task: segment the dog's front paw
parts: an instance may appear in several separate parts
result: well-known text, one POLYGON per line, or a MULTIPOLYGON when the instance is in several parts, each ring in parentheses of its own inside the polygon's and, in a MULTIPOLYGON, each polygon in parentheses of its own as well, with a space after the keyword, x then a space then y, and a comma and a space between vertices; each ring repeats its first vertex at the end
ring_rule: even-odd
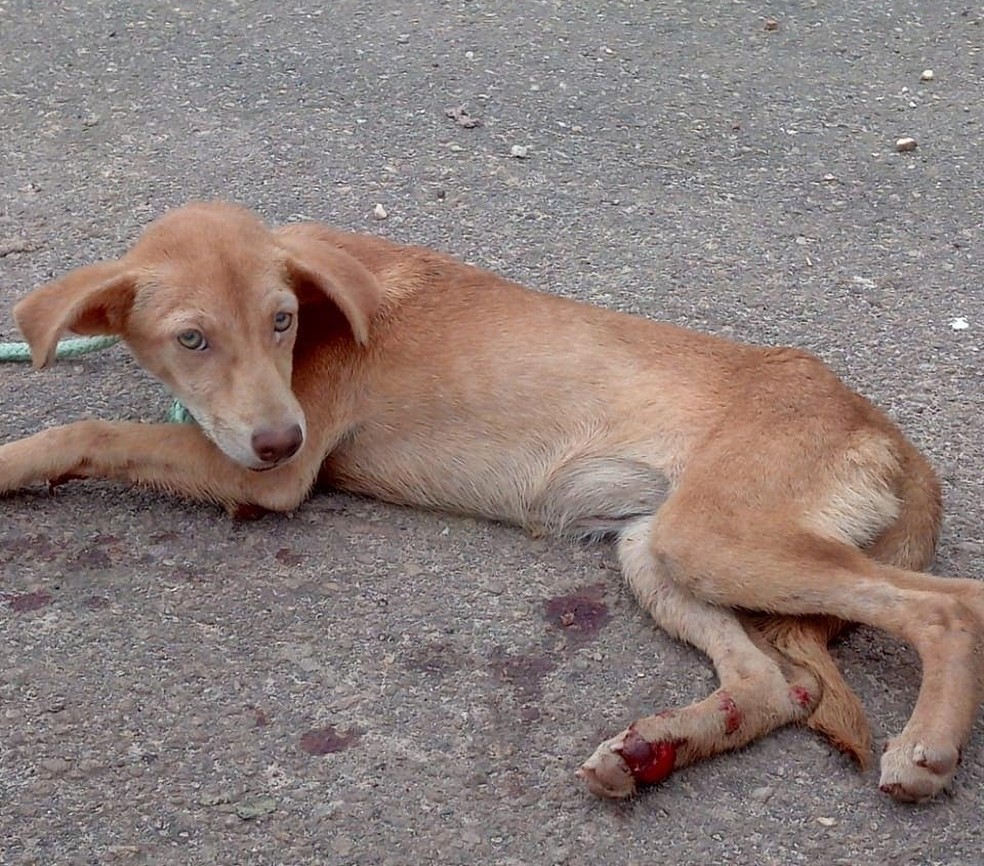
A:
POLYGON ((930 799, 948 786, 954 775, 960 759, 959 749, 948 743, 931 743, 928 738, 914 741, 902 735, 889 742, 881 761, 880 790, 901 802, 919 803, 930 799))
POLYGON ((582 766, 576 773, 586 784, 589 790, 597 796, 615 799, 631 797, 636 791, 636 783, 631 771, 625 761, 616 749, 616 744, 620 738, 616 737, 601 744, 590 758, 582 766))
POLYGON ((602 743, 580 769, 577 774, 595 795, 616 799, 632 796, 640 784, 652 784, 662 781, 672 773, 676 762, 678 741, 651 741, 643 737, 634 724, 615 737, 602 743))
POLYGON ((20 481, 14 461, 14 457, 10 452, 10 446, 0 446, 0 495, 8 494, 18 489, 23 485, 20 481))
POLYGON ((0 495, 9 494, 36 483, 45 482, 53 473, 48 470, 57 466, 63 458, 65 449, 54 438, 49 430, 24 439, 14 441, 0 446, 0 495))

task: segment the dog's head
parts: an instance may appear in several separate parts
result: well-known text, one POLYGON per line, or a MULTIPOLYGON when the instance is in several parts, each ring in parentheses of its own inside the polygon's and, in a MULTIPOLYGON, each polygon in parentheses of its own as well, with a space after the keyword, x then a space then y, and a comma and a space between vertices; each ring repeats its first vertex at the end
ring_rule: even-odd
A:
POLYGON ((190 412, 208 437, 230 458, 251 469, 266 469, 289 461, 303 445, 306 433, 305 416, 291 388, 293 352, 303 302, 315 299, 331 301, 345 317, 356 342, 365 343, 371 318, 381 301, 381 289, 372 274, 356 260, 320 236, 317 226, 307 224, 271 231, 248 210, 226 203, 195 203, 172 211, 149 226, 121 260, 85 266, 32 292, 14 307, 14 316, 30 347, 36 367, 50 363, 61 333, 120 335, 142 366, 162 381, 190 412))

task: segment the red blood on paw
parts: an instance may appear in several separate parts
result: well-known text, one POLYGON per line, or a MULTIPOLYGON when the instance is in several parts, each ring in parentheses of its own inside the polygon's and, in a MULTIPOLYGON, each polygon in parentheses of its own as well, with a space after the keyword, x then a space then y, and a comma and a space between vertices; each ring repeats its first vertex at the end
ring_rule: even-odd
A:
POLYGON ((802 708, 807 709, 813 702, 813 696, 805 687, 799 686, 792 686, 789 691, 790 699, 796 704, 802 708))
POLYGON ((672 741, 651 743, 638 734, 634 727, 630 727, 620 747, 614 750, 622 757, 637 783, 652 784, 662 781, 670 775, 674 768, 678 743, 672 741))
POLYGON ((718 709, 725 714, 725 734, 732 734, 738 730, 742 721, 742 713, 731 695, 726 692, 722 692, 719 697, 718 709))

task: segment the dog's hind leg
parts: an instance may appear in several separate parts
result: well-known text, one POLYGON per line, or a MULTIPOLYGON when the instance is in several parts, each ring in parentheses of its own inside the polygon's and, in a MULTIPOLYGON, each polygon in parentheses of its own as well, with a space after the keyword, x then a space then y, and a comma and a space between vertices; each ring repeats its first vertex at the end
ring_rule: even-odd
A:
POLYGON ((742 746, 781 726, 808 718, 819 698, 819 683, 806 668, 792 665, 764 642, 753 640, 734 611, 705 602, 674 581, 662 560, 655 555, 651 537, 653 519, 649 517, 634 522, 621 534, 618 547, 620 562, 627 581, 643 606, 668 633, 699 648, 711 658, 719 678, 719 688, 708 697, 689 706, 639 719, 617 736, 601 744, 578 773, 596 795, 625 798, 635 792, 637 785, 660 781, 674 770, 712 755, 742 746))
MULTIPOLYGON (((755 614, 743 616, 746 624, 793 661, 805 665, 822 681, 821 701, 804 724, 823 735, 839 749, 854 758, 863 770, 868 767, 871 756, 871 732, 864 710, 857 696, 847 684, 826 646, 854 625, 830 616, 755 614)), ((864 553, 875 561, 912 571, 924 571, 932 561, 939 531, 942 513, 940 485, 931 465, 914 447, 904 440, 897 440, 894 447, 900 462, 895 487, 898 504, 898 515, 887 527, 864 547, 864 553)))
POLYGON ((951 781, 982 697, 982 654, 984 650, 984 585, 974 580, 937 577, 877 562, 852 545, 799 526, 794 513, 764 515, 747 508, 740 513, 700 510, 705 501, 697 490, 680 488, 658 513, 650 534, 652 554, 663 562, 674 583, 709 604, 791 615, 824 614, 882 629, 911 643, 921 656, 923 679, 912 715, 903 731, 890 741, 882 758, 881 789, 902 801, 920 801, 935 795, 951 781))

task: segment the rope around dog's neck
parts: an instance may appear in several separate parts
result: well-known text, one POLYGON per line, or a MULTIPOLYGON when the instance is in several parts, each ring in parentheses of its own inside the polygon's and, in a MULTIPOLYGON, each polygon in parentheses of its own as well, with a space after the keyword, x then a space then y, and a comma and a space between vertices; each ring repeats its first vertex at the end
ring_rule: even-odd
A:
MULTIPOLYGON (((73 338, 60 341, 56 347, 55 356, 57 360, 71 359, 108 348, 119 342, 119 338, 110 336, 97 336, 95 337, 73 338)), ((32 358, 29 345, 23 342, 0 342, 0 362, 30 362, 32 358)), ((178 401, 174 401, 166 417, 167 422, 183 424, 193 423, 193 418, 186 408, 178 401)))

